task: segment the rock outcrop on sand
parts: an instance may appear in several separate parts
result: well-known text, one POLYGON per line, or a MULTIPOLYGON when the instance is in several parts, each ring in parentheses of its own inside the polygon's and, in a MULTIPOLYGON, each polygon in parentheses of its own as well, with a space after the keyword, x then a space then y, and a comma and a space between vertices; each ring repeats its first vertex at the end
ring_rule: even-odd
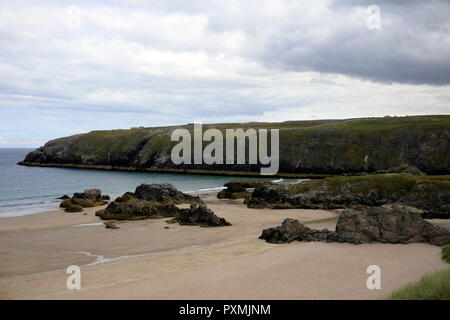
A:
POLYGON ((312 180, 294 185, 263 185, 256 187, 248 203, 249 208, 276 208, 280 209, 289 208, 334 209, 345 209, 354 205, 375 206, 398 202, 418 209, 424 218, 450 218, 450 176, 432 176, 404 174, 377 174, 373 175, 346 177, 332 177, 321 180, 312 180))
POLYGON ((271 181, 256 181, 248 180, 244 181, 232 181, 223 185, 227 188, 221 191, 216 195, 220 199, 242 199, 249 198, 253 192, 247 189, 251 189, 264 184, 271 184, 271 181))
MULTIPOLYGON (((216 128, 240 128, 244 129, 279 128, 280 174, 318 174, 371 173, 407 164, 415 167, 428 174, 450 174, 450 157, 448 157, 450 130, 450 116, 445 115, 369 118, 338 120, 292 121, 280 123, 250 123, 203 125, 203 129, 216 128)), ((94 168, 110 170, 156 170, 185 172, 185 170, 200 170, 206 173, 228 174, 232 175, 236 172, 259 172, 261 165, 239 164, 200 164, 174 164, 171 159, 171 152, 176 142, 170 140, 172 131, 177 127, 157 127, 153 128, 134 128, 126 130, 93 131, 89 133, 56 139, 29 153, 21 164, 26 165, 55 166, 82 168, 94 168)), ((190 131, 193 126, 179 126, 190 131)))
POLYGON ((173 186, 169 184, 142 184, 136 188, 134 193, 128 192, 110 203, 104 210, 97 211, 96 215, 105 220, 115 219, 118 220, 138 220, 152 218, 176 217, 180 209, 175 206, 177 204, 190 204, 195 203, 204 204, 200 198, 183 193, 178 190, 173 186))
POLYGON ((104 205, 108 203, 104 199, 105 196, 101 194, 101 190, 97 189, 86 189, 84 192, 74 193, 73 197, 71 198, 66 195, 60 198, 65 200, 60 203, 60 207, 65 209, 66 212, 80 212, 86 207, 94 207, 104 205))
POLYGON ((174 223, 178 222, 180 225, 197 225, 207 227, 211 227, 230 226, 231 224, 223 218, 216 216, 212 210, 208 208, 204 205, 191 204, 190 208, 186 209, 179 209, 177 217, 169 221, 170 223, 174 223))
POLYGON ((203 201, 197 196, 193 196, 182 192, 178 190, 171 184, 166 183, 164 184, 143 184, 137 187, 134 194, 134 197, 140 200, 151 202, 155 202, 165 204, 173 204, 192 203, 196 203, 203 204, 203 201))
POLYGON ((264 230, 259 238, 271 243, 276 243, 291 242, 295 240, 302 241, 343 242, 357 244, 374 242, 391 243, 404 243, 423 242, 441 246, 450 244, 450 231, 442 227, 434 225, 426 221, 418 215, 407 211, 403 211, 400 207, 392 206, 394 207, 367 207, 355 209, 349 209, 342 213, 338 220, 335 231, 325 230, 314 230, 305 226, 295 219, 285 219, 280 227, 269 228, 264 230))
POLYGON ((173 205, 162 204, 140 200, 135 197, 123 202, 113 201, 103 210, 96 211, 96 216, 98 216, 104 220, 140 220, 152 218, 175 217, 178 211, 177 207, 173 205))

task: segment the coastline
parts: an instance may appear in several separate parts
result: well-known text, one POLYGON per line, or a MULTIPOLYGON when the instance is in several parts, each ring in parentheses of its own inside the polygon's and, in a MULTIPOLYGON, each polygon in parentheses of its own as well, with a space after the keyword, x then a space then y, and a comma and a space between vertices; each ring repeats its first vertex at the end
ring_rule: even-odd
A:
POLYGON ((126 167, 107 165, 92 165, 72 164, 50 163, 42 163, 21 161, 16 164, 23 166, 52 167, 79 169, 104 170, 105 171, 123 171, 146 172, 169 173, 185 174, 208 175, 228 176, 249 177, 255 177, 262 178, 260 177, 275 178, 286 178, 309 179, 320 179, 333 176, 333 174, 296 173, 277 173, 276 175, 264 176, 258 171, 253 172, 245 171, 230 171, 212 170, 190 169, 164 168, 144 168, 126 167))
POLYGON ((334 228, 337 216, 335 212, 323 210, 291 209, 281 210, 245 208, 241 200, 218 200, 213 191, 200 196, 214 212, 232 222, 232 227, 206 228, 166 224, 165 219, 154 219, 118 222, 119 230, 105 229, 94 212, 102 207, 90 208, 80 213, 66 213, 60 209, 33 215, 3 219, 0 228, 0 294, 1 299, 226 299, 381 299, 393 290, 409 282, 418 280, 423 274, 444 268, 448 266, 440 259, 440 248, 426 244, 393 245, 380 243, 359 245, 332 243, 306 243, 300 242, 281 245, 270 244, 258 239, 262 229, 277 225, 286 217, 296 218, 313 228, 334 228), (367 290, 366 285, 366 266, 377 263, 383 270, 382 290, 367 290), (80 265, 82 272, 82 290, 69 291, 65 286, 67 275, 64 269, 71 264, 80 265))

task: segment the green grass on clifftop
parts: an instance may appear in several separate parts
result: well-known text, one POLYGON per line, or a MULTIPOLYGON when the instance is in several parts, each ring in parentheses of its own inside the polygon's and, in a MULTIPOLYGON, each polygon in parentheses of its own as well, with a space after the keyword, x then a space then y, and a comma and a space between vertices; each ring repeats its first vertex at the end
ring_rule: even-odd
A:
POLYGON ((320 187, 325 187, 329 190, 343 187, 345 185, 354 186, 361 193, 369 192, 377 189, 381 191, 385 191, 390 194, 401 191, 410 192, 417 184, 425 184, 433 189, 443 189, 450 190, 450 175, 434 176, 417 176, 406 174, 373 174, 375 175, 355 176, 339 176, 329 177, 322 180, 312 180, 291 186, 291 191, 296 194, 310 191, 320 187))

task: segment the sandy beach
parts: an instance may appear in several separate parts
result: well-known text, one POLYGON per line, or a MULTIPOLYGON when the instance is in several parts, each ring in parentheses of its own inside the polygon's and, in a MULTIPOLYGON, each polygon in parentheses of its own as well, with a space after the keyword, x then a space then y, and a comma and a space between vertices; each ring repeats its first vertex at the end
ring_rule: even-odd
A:
MULTIPOLYGON (((278 225, 287 217, 298 219, 310 227, 334 229, 338 213, 322 210, 291 209, 287 210, 249 209, 239 200, 218 200, 214 194, 203 194, 202 198, 214 212, 232 223, 230 227, 206 228, 166 223, 167 218, 118 222, 119 230, 106 229, 94 212, 102 207, 90 208, 80 213, 67 213, 57 210, 26 216, 0 219, 0 299, 382 299, 393 290, 419 278, 424 274, 447 267, 440 257, 440 247, 424 244, 395 245, 378 243, 358 245, 335 243, 295 243, 274 245, 258 239, 262 229, 278 225), (366 286, 366 267, 374 264, 381 267, 381 290, 369 290, 366 286), (66 268, 70 265, 81 266, 81 290, 66 289, 66 268)), ((438 224, 448 226, 448 222, 436 220, 438 224)))

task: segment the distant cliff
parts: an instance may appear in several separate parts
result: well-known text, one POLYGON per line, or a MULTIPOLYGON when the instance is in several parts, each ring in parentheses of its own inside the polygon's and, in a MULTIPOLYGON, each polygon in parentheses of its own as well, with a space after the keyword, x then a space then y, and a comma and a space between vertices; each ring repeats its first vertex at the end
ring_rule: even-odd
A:
MULTIPOLYGON (((361 173, 387 169, 405 164, 412 165, 429 174, 450 174, 450 115, 368 118, 340 120, 293 121, 277 123, 216 124, 203 125, 203 129, 216 128, 223 131, 228 128, 280 129, 280 175, 361 173)), ((175 127, 134 128, 127 130, 93 131, 89 133, 56 139, 29 153, 21 165, 55 166, 126 170, 183 171, 212 172, 220 174, 229 174, 235 172, 256 174, 259 170, 258 165, 174 165, 170 157, 172 147, 178 142, 169 141, 172 131, 177 128, 185 128, 192 131, 192 125, 175 127)))

